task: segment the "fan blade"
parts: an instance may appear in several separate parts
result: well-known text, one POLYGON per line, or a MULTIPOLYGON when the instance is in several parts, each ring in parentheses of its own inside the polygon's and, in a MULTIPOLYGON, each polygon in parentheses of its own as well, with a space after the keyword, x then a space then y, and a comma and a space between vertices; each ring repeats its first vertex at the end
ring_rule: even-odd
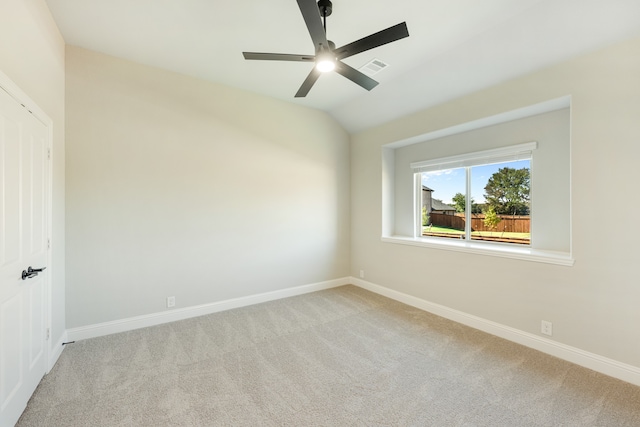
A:
POLYGON ((294 97, 305 97, 313 86, 320 76, 321 72, 314 67, 303 83, 298 91, 294 97))
POLYGON ((318 5, 317 5, 316 0, 297 0, 299 7, 304 19, 314 45, 315 51, 317 52, 324 49, 328 49, 329 47, 318 5))
POLYGON ((337 61, 335 71, 345 77, 369 91, 379 84, 378 82, 357 70, 344 63, 340 61, 337 61))
POLYGON ((243 52, 244 58, 248 60, 265 60, 288 61, 311 62, 315 60, 314 56, 305 55, 289 54, 266 53, 248 52, 243 52))
POLYGON ((408 29, 405 21, 404 22, 368 36, 356 41, 334 50, 334 51, 338 60, 343 59, 354 55, 409 36, 408 29))

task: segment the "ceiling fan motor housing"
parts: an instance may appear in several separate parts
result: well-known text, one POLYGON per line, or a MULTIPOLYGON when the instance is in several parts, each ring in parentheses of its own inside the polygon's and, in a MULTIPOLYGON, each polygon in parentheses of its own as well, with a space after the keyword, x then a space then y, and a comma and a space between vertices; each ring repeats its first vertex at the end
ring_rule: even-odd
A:
POLYGON ((319 9, 322 16, 327 17, 331 15, 332 11, 332 2, 329 0, 319 0, 317 4, 318 4, 319 9))

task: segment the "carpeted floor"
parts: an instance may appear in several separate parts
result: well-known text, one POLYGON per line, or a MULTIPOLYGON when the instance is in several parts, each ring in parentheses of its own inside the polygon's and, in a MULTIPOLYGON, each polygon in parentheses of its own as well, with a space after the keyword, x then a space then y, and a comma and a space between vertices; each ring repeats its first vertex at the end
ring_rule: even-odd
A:
POLYGON ((427 426, 640 426, 640 387, 630 385, 352 286, 347 286, 168 324, 69 344, 51 373, 42 380, 17 426, 427 426))

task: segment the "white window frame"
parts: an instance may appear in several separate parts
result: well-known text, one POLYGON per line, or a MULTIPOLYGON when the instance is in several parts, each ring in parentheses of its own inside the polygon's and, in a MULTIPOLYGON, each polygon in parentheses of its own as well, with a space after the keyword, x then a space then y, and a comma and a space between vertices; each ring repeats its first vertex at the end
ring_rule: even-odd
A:
MULTIPOLYGON (((423 237, 422 220, 422 186, 421 175, 425 172, 465 168, 465 198, 466 202, 465 211, 465 242, 471 242, 471 180, 470 167, 524 160, 528 160, 533 164, 533 152, 537 147, 537 141, 525 143, 494 149, 435 159, 411 163, 410 166, 414 173, 415 180, 414 185, 414 238, 422 238, 430 240, 443 240, 443 238, 435 237, 423 237)), ((473 242, 483 245, 495 245, 500 243, 477 240, 473 242)), ((503 245, 513 246, 513 244, 503 243, 503 245)))
MULTIPOLYGON (((539 249, 527 246, 499 244, 474 240, 442 239, 434 237, 422 236, 421 220, 421 191, 414 190, 414 224, 416 224, 414 236, 404 236, 383 234, 381 241, 389 243, 484 255, 567 266, 573 266, 575 261, 570 253, 539 249)), ((523 159, 518 156, 526 157, 528 151, 533 165, 533 152, 537 147, 537 142, 532 142, 501 148, 411 163, 410 166, 414 172, 414 189, 421 189, 421 172, 425 171, 459 167, 474 164, 478 165, 501 159, 505 161, 523 159)))

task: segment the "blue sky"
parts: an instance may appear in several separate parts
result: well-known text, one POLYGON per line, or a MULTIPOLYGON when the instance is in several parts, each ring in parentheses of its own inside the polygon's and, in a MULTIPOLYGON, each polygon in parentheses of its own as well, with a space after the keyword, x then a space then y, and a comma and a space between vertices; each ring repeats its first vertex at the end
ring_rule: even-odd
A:
MULTIPOLYGON (((465 168, 458 168, 431 172, 426 172, 422 174, 422 184, 434 190, 431 197, 442 200, 444 203, 453 204, 451 199, 457 192, 465 194, 465 168)), ((529 160, 523 160, 517 161, 494 164, 473 167, 471 174, 471 191, 472 199, 477 203, 484 203, 484 188, 489 178, 501 168, 508 167, 516 169, 529 168, 529 160)))

